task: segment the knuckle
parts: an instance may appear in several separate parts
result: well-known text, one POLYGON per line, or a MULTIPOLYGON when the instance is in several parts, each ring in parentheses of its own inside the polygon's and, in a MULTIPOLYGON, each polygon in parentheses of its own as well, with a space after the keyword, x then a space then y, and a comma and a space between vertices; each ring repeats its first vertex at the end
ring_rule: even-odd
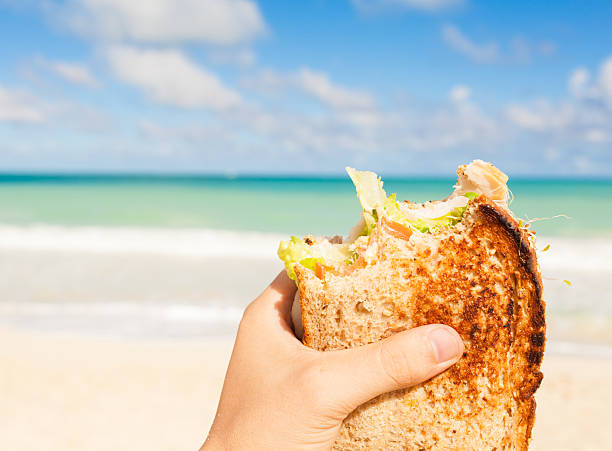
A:
POLYGON ((243 313, 240 321, 238 330, 243 332, 250 329, 250 325, 254 322, 258 314, 259 309, 256 301, 253 301, 249 304, 248 304, 243 313))
POLYGON ((241 322, 242 321, 246 321, 250 317, 253 315, 254 310, 256 310, 256 306, 255 302, 257 301, 253 301, 248 304, 243 313, 241 322))

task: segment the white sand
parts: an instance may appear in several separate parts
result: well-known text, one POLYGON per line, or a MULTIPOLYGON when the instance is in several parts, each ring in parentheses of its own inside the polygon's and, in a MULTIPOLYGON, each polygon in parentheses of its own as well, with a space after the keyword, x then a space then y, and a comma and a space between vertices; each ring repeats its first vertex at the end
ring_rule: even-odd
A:
MULTIPOLYGON (((213 417, 231 347, 229 342, 205 342, 185 341, 163 342, 124 342, 99 339, 27 333, 3 328, 0 332, 0 397, 0 450, 107 450, 118 449, 160 451, 197 449, 205 437, 213 417)), ((544 364, 545 379, 537 395, 538 409, 535 433, 534 450, 609 450, 609 426, 611 422, 612 389, 611 384, 612 360, 560 357, 548 355, 544 364)))

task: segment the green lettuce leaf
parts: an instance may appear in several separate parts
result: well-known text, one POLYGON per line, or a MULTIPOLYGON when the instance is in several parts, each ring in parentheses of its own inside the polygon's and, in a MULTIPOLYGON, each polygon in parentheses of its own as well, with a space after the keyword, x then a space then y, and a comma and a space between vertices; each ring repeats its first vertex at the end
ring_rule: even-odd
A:
POLYGON ((297 263, 309 269, 314 271, 317 263, 336 266, 344 263, 353 257, 349 244, 333 244, 314 241, 311 245, 306 244, 303 239, 293 236, 289 240, 281 241, 277 253, 280 259, 285 263, 285 267, 290 278, 296 280, 294 268, 297 263))
POLYGON ((374 172, 368 171, 359 171, 347 166, 346 170, 354 184, 361 204, 364 211, 371 214, 381 207, 385 202, 387 197, 383 187, 383 183, 380 178, 374 172))
MULTIPOLYGON (((450 211, 446 214, 437 218, 408 221, 412 227, 423 233, 431 232, 453 226, 460 222, 467 207, 467 203, 465 207, 458 207, 450 211)), ((463 196, 469 199, 468 202, 472 200, 478 196, 478 194, 473 192, 466 192, 463 196)))
POLYGON ((299 263, 313 271, 317 262, 323 263, 323 259, 319 256, 313 255, 313 247, 307 244, 300 238, 296 236, 292 236, 290 240, 282 241, 280 242, 277 254, 284 263, 288 274, 291 279, 296 280, 296 277, 294 269, 295 264, 299 263))

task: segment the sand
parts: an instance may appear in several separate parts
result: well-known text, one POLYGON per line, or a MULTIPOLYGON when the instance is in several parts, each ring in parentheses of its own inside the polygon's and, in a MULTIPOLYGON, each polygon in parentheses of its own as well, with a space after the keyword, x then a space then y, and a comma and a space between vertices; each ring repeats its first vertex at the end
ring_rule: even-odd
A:
MULTIPOLYGON (((102 450, 119 449, 161 451, 197 449, 203 440, 212 421, 231 348, 230 341, 126 341, 18 331, 4 327, 0 331, 0 450, 102 450)), ((609 383, 612 371, 612 360, 547 355, 544 364, 545 379, 537 395, 538 409, 533 448, 540 450, 610 450, 608 429, 612 419, 609 407, 612 403, 612 388, 609 383)))

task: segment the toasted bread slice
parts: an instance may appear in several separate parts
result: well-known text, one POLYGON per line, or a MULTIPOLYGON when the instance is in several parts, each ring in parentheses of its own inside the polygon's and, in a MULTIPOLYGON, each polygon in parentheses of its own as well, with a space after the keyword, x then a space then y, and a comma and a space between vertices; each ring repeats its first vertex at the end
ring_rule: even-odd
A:
POLYGON ((447 371, 418 386, 382 395, 357 408, 345 421, 333 449, 348 450, 384 449, 389 450, 444 450, 527 449, 535 416, 534 394, 542 379, 540 368, 545 342, 545 322, 541 280, 534 249, 528 234, 507 211, 482 194, 469 204, 461 222, 453 227, 407 240, 379 222, 370 239, 369 247, 375 254, 371 263, 346 274, 329 271, 318 274, 296 264, 305 344, 321 351, 349 348, 375 342, 399 331, 431 323, 444 323, 456 329, 464 341, 466 350, 462 359, 447 371))

